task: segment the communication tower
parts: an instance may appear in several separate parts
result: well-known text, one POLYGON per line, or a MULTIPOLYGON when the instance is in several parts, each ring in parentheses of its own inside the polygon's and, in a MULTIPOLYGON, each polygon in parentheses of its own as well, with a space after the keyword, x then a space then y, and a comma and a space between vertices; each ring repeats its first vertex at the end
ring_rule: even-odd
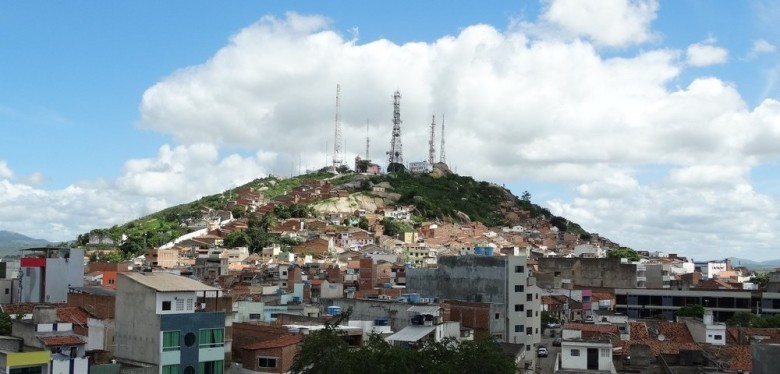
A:
POLYGON ((342 128, 340 110, 340 84, 337 84, 336 101, 335 126, 334 155, 333 153, 333 168, 335 172, 343 162, 342 137, 342 128))
POLYGON ((435 162, 435 125, 436 127, 435 119, 435 114, 432 118, 432 122, 430 128, 429 152, 428 162, 430 166, 431 168, 435 162))
POLYGON ((393 126, 391 143, 391 147, 388 153, 389 157, 388 172, 396 171, 400 171, 404 169, 401 136, 401 128, 400 126, 402 122, 400 118, 400 103, 401 95, 399 91, 396 91, 393 96, 393 126))

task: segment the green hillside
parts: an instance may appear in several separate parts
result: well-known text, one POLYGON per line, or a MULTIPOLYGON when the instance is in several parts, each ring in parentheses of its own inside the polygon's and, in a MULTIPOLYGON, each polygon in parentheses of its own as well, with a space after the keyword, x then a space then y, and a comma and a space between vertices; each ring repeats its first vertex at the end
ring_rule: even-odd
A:
POLYGON ((4 256, 13 255, 18 255, 18 250, 21 249, 33 247, 38 247, 51 245, 52 243, 42 239, 35 239, 15 232, 0 230, 0 255, 4 256))
MULTIPOLYGON (((307 179, 326 179, 336 187, 371 195, 371 186, 385 182, 392 186, 392 192, 398 194, 397 205, 410 205, 415 207, 415 217, 416 221, 435 220, 452 222, 477 221, 491 227, 518 224, 508 219, 507 212, 513 209, 526 211, 530 217, 542 217, 561 230, 588 235, 580 226, 561 217, 555 217, 548 210, 530 202, 530 196, 520 199, 502 186, 436 169, 434 173, 418 175, 401 173, 373 176, 352 173, 336 175, 322 171, 290 178, 283 178, 271 176, 254 180, 246 184, 222 193, 203 197, 192 202, 168 208, 122 225, 104 229, 97 229, 79 236, 77 242, 81 245, 87 244, 90 234, 101 234, 117 240, 124 234, 129 237, 123 250, 127 252, 140 253, 144 248, 159 246, 187 233, 187 222, 201 218, 209 209, 224 210, 229 201, 233 201, 239 188, 252 187, 262 192, 266 198, 273 198, 287 193, 307 179)), ((272 220, 312 214, 309 209, 279 210, 272 218, 250 220, 250 226, 262 227, 265 232, 272 220)), ((231 244, 242 243, 268 244, 270 239, 267 233, 257 231, 225 239, 231 244)))

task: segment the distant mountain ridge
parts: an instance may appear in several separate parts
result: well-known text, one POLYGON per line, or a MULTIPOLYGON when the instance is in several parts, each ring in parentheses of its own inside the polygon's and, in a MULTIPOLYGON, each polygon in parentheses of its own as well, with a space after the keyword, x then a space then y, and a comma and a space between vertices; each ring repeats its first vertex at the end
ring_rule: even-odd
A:
POLYGON ((45 246, 55 244, 43 239, 32 238, 16 232, 4 230, 0 230, 0 251, 4 255, 14 255, 20 249, 32 247, 45 246))
POLYGON ((780 267, 780 259, 776 259, 763 261, 757 261, 746 259, 734 257, 729 257, 732 263, 732 266, 743 266, 752 269, 762 269, 780 267))

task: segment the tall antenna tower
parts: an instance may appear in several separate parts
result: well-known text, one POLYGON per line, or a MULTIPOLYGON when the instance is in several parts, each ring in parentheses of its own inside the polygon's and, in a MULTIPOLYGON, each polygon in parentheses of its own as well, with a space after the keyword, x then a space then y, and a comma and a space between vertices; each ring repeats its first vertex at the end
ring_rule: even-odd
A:
POLYGON ((435 115, 433 115, 431 124, 430 129, 429 152, 428 162, 430 166, 431 168, 435 162, 435 125, 436 127, 435 119, 435 115))
POLYGON ((395 91, 393 98, 393 126, 391 144, 391 148, 389 152, 388 151, 389 159, 388 172, 394 171, 390 169, 393 164, 397 164, 403 167, 403 159, 401 137, 401 130, 400 126, 402 122, 400 118, 400 101, 401 95, 399 91, 395 91))
POLYGON ((342 164, 343 160, 343 151, 342 146, 343 142, 342 137, 342 128, 340 110, 340 84, 337 84, 336 101, 335 126, 334 155, 333 153, 333 166, 334 172, 342 164))
POLYGON ((369 122, 367 119, 366 124, 366 149, 365 160, 369 160, 369 147, 370 143, 369 132, 369 122))
POLYGON ((445 143, 445 132, 444 115, 442 115, 441 134, 440 156, 440 162, 446 164, 445 143))

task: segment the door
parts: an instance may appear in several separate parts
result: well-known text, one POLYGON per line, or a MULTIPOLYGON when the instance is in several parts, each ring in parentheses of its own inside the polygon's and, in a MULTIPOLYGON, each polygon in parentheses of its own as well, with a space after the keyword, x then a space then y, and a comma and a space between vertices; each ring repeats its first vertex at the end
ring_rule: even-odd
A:
POLYGON ((588 348, 587 351, 587 369, 590 370, 598 370, 599 366, 598 359, 599 361, 599 349, 597 348, 588 348))

